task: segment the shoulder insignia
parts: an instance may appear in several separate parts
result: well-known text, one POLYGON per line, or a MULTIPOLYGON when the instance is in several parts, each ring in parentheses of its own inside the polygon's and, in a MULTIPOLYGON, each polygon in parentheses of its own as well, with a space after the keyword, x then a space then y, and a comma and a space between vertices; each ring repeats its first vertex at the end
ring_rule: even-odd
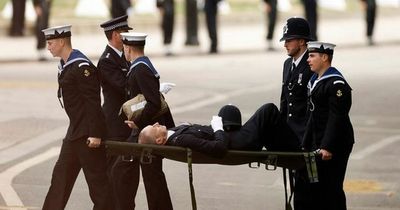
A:
POLYGON ((339 83, 344 84, 346 83, 342 80, 337 80, 333 82, 334 85, 339 83))
POLYGON ((341 97, 343 94, 341 90, 339 90, 341 89, 337 90, 336 95, 337 97, 341 97))
POLYGON ((85 77, 86 75, 86 77, 90 76, 90 71, 87 69, 85 69, 83 73, 85 77))
POLYGON ((90 66, 89 65, 89 63, 87 62, 83 62, 78 65, 80 67, 84 65, 90 66))

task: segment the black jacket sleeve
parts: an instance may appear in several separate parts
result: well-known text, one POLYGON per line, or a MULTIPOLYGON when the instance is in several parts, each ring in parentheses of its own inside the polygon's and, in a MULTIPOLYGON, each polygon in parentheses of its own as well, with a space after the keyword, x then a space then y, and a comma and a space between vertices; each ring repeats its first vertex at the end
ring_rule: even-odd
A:
POLYGON ((219 130, 221 131, 216 131, 214 134, 214 140, 203 139, 190 134, 182 134, 178 136, 171 141, 170 140, 170 145, 177 146, 187 147, 196 151, 200 152, 216 157, 222 157, 226 154, 227 150, 227 146, 228 144, 225 135, 224 131, 219 130))

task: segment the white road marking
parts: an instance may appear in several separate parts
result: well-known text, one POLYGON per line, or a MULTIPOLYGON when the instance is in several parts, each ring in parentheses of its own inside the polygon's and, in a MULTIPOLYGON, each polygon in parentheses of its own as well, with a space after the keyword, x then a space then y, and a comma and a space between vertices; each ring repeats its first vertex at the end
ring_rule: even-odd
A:
POLYGON ((24 161, 20 163, 9 168, 0 174, 0 192, 4 200, 6 205, 11 209, 28 210, 24 206, 16 191, 13 189, 12 184, 13 179, 19 174, 26 169, 45 161, 59 154, 60 147, 53 147, 45 152, 30 159, 24 161))
POLYGON ((173 114, 177 114, 195 110, 200 108, 203 107, 228 99, 228 98, 242 95, 247 94, 251 92, 263 92, 269 90, 276 89, 274 88, 279 87, 275 84, 270 83, 272 84, 267 85, 263 85, 254 87, 250 87, 242 89, 236 90, 222 94, 216 94, 204 100, 200 100, 196 102, 191 103, 188 105, 177 107, 173 109, 173 114))
POLYGON ((63 134, 64 136, 68 128, 66 126, 62 126, 53 130, 26 141, 18 144, 14 146, 1 151, 0 156, 0 165, 16 159, 24 156, 40 148, 53 142, 57 139, 62 138, 63 134))
POLYGON ((363 159, 367 156, 391 144, 400 140, 400 135, 395 135, 381 140, 376 143, 372 144, 365 148, 360 151, 357 152, 350 156, 350 159, 355 160, 359 160, 363 159))

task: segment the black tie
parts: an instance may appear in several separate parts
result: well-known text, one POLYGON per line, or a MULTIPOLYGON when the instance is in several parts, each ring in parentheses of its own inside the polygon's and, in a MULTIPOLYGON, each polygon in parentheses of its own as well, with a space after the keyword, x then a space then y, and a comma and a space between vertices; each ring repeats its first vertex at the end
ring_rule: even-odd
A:
POLYGON ((295 63, 292 63, 292 67, 289 72, 288 79, 289 81, 291 79, 292 75, 293 72, 296 67, 295 63))

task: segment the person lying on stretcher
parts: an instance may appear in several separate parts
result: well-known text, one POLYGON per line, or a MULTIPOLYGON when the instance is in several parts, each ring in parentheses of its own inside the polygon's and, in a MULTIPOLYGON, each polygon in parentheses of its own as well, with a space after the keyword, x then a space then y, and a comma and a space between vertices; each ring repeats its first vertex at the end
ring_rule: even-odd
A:
MULTIPOLYGON (((239 109, 232 105, 227 105, 221 108, 218 116, 213 116, 211 122, 210 126, 194 124, 184 124, 167 130, 166 127, 157 123, 147 126, 140 132, 138 142, 142 144, 152 144, 176 146, 186 147, 212 156, 221 157, 226 153, 228 149, 239 150, 250 150, 255 151, 260 150, 264 147, 269 151, 300 151, 300 145, 295 134, 291 130, 284 121, 281 120, 278 108, 274 104, 270 103, 262 106, 257 110, 243 126, 241 126, 241 114, 239 109)), ((125 121, 131 128, 136 126, 132 121, 125 121)))

